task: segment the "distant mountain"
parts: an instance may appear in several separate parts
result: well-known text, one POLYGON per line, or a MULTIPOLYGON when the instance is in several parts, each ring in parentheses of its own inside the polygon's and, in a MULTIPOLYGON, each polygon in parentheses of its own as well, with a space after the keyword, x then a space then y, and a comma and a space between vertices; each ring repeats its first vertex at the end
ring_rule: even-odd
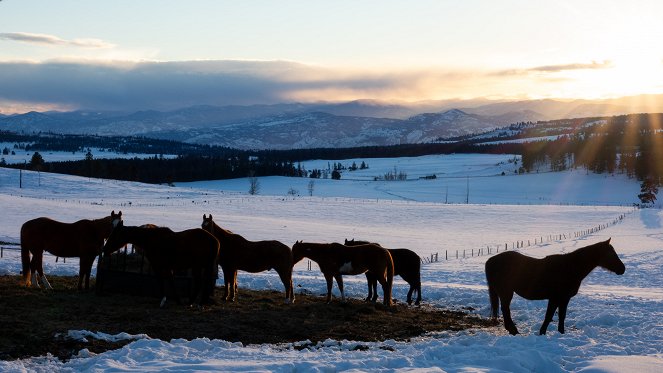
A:
POLYGON ((550 99, 506 102, 496 102, 483 99, 430 101, 413 103, 388 103, 372 100, 361 100, 343 103, 288 103, 272 105, 230 106, 194 106, 166 112, 149 110, 129 113, 89 111, 29 113, 0 117, 0 129, 18 132, 49 132, 75 134, 114 135, 121 136, 134 135, 204 144, 219 145, 247 149, 276 149, 318 147, 342 147, 424 142, 488 131, 514 123, 539 121, 564 118, 603 116, 629 113, 663 111, 663 94, 597 101, 581 100, 563 101, 550 99))

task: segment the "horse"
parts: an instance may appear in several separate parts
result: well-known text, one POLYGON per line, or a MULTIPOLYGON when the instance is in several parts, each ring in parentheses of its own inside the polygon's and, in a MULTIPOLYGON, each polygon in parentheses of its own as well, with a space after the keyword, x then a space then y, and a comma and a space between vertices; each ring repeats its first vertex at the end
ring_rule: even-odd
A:
POLYGON ((89 282, 92 265, 100 249, 104 244, 104 239, 109 236, 113 227, 121 221, 122 211, 117 214, 113 210, 110 215, 101 219, 91 220, 86 219, 71 223, 64 223, 45 217, 41 217, 27 221, 22 225, 20 233, 21 241, 21 254, 23 278, 22 284, 27 287, 32 286, 39 287, 39 279, 45 289, 53 289, 44 273, 43 266, 43 252, 46 251, 58 257, 80 257, 80 264, 78 289, 82 290, 82 284, 85 279, 85 290, 89 289, 89 282))
POLYGON ((219 241, 221 245, 219 256, 219 263, 222 268, 224 276, 224 300, 235 302, 237 294, 237 271, 240 270, 252 273, 256 273, 272 269, 277 272, 285 288, 285 303, 291 303, 295 300, 292 277, 293 260, 291 249, 286 245, 276 240, 256 241, 250 241, 241 236, 219 226, 213 221, 213 217, 210 213, 209 217, 203 215, 202 228, 214 235, 219 241))
POLYGON ((345 301, 342 274, 355 275, 369 271, 376 276, 377 280, 381 285, 384 293, 384 305, 388 306, 392 305, 392 289, 394 270, 393 260, 388 250, 376 244, 367 244, 350 247, 339 243, 305 243, 298 240, 293 246, 293 259, 294 265, 305 257, 317 262, 327 282, 327 303, 331 303, 331 291, 334 277, 341 293, 342 301, 345 301))
MULTIPOLYGON (((389 253, 391 254, 394 266, 394 276, 398 275, 409 284, 410 288, 407 294, 407 304, 412 305, 412 295, 416 290, 417 294, 415 305, 419 305, 421 301, 421 278, 420 273, 421 259, 414 251, 404 248, 388 249, 389 253)), ((366 276, 368 284, 368 294, 366 301, 376 302, 377 298, 377 278, 372 272, 366 272, 366 276)), ((367 241, 349 240, 345 239, 345 246, 354 246, 370 243, 367 241)))
POLYGON ((112 231, 102 250, 103 255, 108 255, 129 243, 139 246, 143 251, 159 280, 162 299, 160 305, 161 309, 165 306, 167 299, 164 280, 167 280, 176 301, 179 305, 180 300, 174 286, 173 272, 179 270, 191 270, 194 281, 194 289, 189 301, 200 306, 210 301, 209 297, 214 286, 219 246, 218 240, 206 231, 198 228, 175 232, 168 228, 164 227, 143 228, 139 227, 125 226, 120 222, 112 231))
POLYGON ((514 251, 509 251, 498 254, 488 259, 485 264, 485 270, 491 306, 492 319, 496 320, 498 315, 498 307, 500 302, 506 330, 513 335, 517 335, 518 331, 511 317, 510 304, 514 292, 524 298, 530 300, 549 300, 544 320, 540 330, 540 335, 544 335, 556 309, 559 309, 558 331, 563 334, 565 330, 564 325, 567 309, 570 299, 577 294, 582 281, 597 265, 621 276, 625 271, 625 266, 616 253, 609 240, 580 248, 572 252, 565 254, 550 255, 542 259, 532 258, 514 251))

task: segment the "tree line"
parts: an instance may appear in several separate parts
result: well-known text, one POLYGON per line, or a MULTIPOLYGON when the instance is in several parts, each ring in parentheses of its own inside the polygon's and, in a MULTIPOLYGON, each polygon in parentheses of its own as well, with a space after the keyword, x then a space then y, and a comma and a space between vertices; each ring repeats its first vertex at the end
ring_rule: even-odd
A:
POLYGON ((527 172, 542 170, 559 171, 571 168, 583 168, 596 173, 622 173, 639 180, 652 179, 660 183, 660 179, 663 174, 663 114, 636 114, 611 117, 593 125, 579 125, 570 133, 562 135, 555 140, 525 143, 521 149, 522 165, 527 172))
MULTIPOLYGON (((167 183, 236 178, 252 176, 283 176, 339 179, 346 167, 337 162, 328 170, 314 169, 306 170, 301 162, 316 159, 384 158, 458 153, 507 153, 517 151, 518 144, 487 145, 473 144, 468 142, 394 145, 390 146, 371 146, 351 148, 324 148, 281 150, 241 150, 224 147, 183 143, 139 137, 112 137, 77 135, 64 135, 47 133, 21 134, 0 131, 0 142, 14 142, 22 149, 36 151, 28 167, 35 170, 81 176, 153 183, 167 183), (50 162, 39 151, 57 151, 87 152, 84 160, 50 162), (134 153, 152 153, 155 155, 145 158, 117 159, 96 159, 90 148, 99 148, 107 152, 134 153), (175 157, 164 157, 164 153, 175 157)), ((368 167, 364 165, 348 165, 348 169, 368 167)), ((5 167, 22 168, 24 165, 5 165, 5 167)))

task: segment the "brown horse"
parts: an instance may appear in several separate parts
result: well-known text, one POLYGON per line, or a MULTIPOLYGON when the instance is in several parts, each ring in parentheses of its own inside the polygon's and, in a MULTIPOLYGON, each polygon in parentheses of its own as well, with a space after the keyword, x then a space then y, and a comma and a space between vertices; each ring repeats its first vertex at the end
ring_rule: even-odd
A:
POLYGON ((571 298, 577 294, 582 281, 595 267, 600 266, 621 276, 626 271, 609 240, 584 247, 567 254, 550 255, 542 259, 535 259, 513 251, 504 252, 487 259, 485 269, 490 298, 492 318, 496 319, 498 314, 498 308, 500 301, 505 327, 512 336, 519 333, 511 317, 510 310, 510 304, 514 292, 524 298, 531 300, 549 300, 544 320, 540 330, 540 334, 545 334, 548 326, 551 321, 556 309, 559 308, 559 315, 558 329, 560 333, 564 333, 564 323, 569 302, 571 298))
POLYGON ((306 257, 316 262, 319 266, 327 282, 327 303, 331 302, 331 291, 334 277, 336 279, 343 301, 345 301, 342 274, 355 275, 369 271, 375 275, 383 290, 384 296, 384 304, 390 306, 392 302, 392 289, 394 270, 394 264, 388 250, 376 244, 367 244, 350 247, 339 243, 304 243, 298 240, 293 247, 293 260, 295 264, 306 257))
POLYGON ((167 280, 177 302, 180 303, 179 298, 174 285, 173 272, 177 270, 191 270, 194 281, 193 295, 189 302, 200 305, 208 302, 214 285, 219 247, 219 243, 217 239, 207 232, 201 229, 191 229, 179 232, 175 232, 168 228, 161 227, 147 228, 124 226, 121 221, 114 229, 103 248, 103 254, 107 255, 119 249, 129 242, 141 248, 161 283, 162 298, 160 307, 164 306, 167 299, 164 280, 167 280))
MULTIPOLYGON (((399 248, 395 249, 387 249, 392 257, 394 268, 394 276, 398 275, 409 284, 410 288, 407 294, 407 303, 412 305, 412 295, 416 290, 417 294, 415 305, 419 305, 421 301, 421 278, 420 273, 421 259, 414 251, 404 248, 399 248)), ((366 300, 375 302, 377 299, 377 277, 369 271, 366 274, 368 285, 368 295, 366 300)), ((346 240, 344 245, 349 246, 368 244, 368 241, 346 240)))
POLYGON ((46 217, 42 217, 27 221, 22 225, 20 233, 21 241, 21 251, 23 278, 24 286, 39 286, 38 276, 45 288, 52 289, 43 271, 43 252, 46 251, 58 257, 80 257, 80 264, 78 288, 81 291, 83 279, 85 279, 85 289, 89 289, 89 281, 92 264, 104 243, 104 239, 108 237, 114 225, 121 221, 121 211, 117 215, 113 211, 109 217, 93 220, 84 219, 73 223, 62 223, 46 217))
POLYGON ((209 217, 203 216, 202 228, 214 235, 219 241, 221 245, 219 256, 219 263, 223 269, 224 279, 225 300, 235 301, 237 292, 237 270, 255 273, 273 269, 277 272, 285 288, 286 303, 294 302, 294 297, 292 277, 292 269, 293 265, 292 252, 288 246, 278 241, 273 240, 263 241, 249 241, 240 235, 236 234, 217 225, 210 213, 209 217))

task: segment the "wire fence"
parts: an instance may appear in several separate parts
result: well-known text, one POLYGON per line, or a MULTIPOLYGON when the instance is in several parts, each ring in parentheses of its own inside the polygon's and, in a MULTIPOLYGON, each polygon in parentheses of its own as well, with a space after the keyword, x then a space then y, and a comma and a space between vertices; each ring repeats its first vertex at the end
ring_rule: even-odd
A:
POLYGON ((595 226, 582 230, 564 233, 548 234, 537 237, 512 241, 511 243, 507 242, 503 244, 492 245, 486 245, 486 247, 457 250, 444 250, 444 252, 433 253, 421 258, 422 264, 430 264, 445 260, 463 259, 496 254, 504 251, 521 249, 546 244, 553 242, 559 242, 570 239, 576 239, 591 235, 606 229, 620 223, 629 215, 640 209, 635 205, 632 210, 622 214, 607 223, 595 226))

